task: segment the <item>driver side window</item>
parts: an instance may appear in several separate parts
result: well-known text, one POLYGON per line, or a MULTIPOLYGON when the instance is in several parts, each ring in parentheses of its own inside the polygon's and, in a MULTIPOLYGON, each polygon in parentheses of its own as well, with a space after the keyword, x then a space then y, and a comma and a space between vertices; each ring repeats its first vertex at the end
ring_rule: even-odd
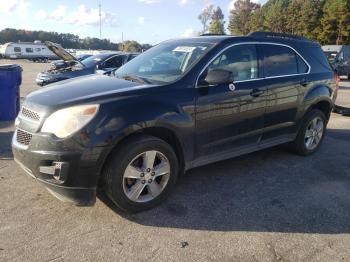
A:
POLYGON ((249 44, 245 45, 240 45, 234 46, 230 48, 225 51, 220 55, 210 64, 208 68, 208 72, 215 69, 220 69, 229 71, 233 73, 234 81, 239 81, 252 80, 258 78, 258 66, 256 46, 254 45, 249 44))

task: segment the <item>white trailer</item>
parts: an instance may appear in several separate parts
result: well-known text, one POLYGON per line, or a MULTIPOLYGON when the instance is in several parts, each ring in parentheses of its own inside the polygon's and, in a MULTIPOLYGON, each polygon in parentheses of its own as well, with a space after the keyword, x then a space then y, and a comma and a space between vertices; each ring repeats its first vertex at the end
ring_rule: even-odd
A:
POLYGON ((34 43, 22 42, 18 42, 16 43, 12 42, 4 44, 0 46, 0 56, 4 58, 17 59, 28 59, 34 61, 46 61, 51 60, 58 59, 58 57, 46 47, 47 46, 39 41, 35 41, 34 43))

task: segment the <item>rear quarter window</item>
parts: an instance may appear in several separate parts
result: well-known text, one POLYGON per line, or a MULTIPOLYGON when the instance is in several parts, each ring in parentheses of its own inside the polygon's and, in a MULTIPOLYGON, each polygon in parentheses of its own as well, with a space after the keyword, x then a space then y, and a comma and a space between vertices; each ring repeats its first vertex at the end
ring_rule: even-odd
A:
POLYGON ((306 47, 301 50, 303 57, 307 60, 311 67, 311 72, 316 73, 321 73, 333 71, 333 70, 325 54, 321 48, 322 47, 310 46, 306 47))

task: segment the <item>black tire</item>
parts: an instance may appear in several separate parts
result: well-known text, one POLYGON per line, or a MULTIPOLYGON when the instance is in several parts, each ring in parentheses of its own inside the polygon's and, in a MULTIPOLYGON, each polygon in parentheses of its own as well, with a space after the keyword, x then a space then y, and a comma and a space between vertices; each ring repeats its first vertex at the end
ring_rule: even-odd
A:
POLYGON ((150 209, 161 203, 169 194, 174 187, 175 186, 179 171, 179 165, 177 157, 172 147, 164 141, 158 138, 151 136, 141 135, 139 136, 130 138, 119 146, 115 152, 113 152, 107 163, 102 175, 104 176, 106 193, 109 198, 121 209, 128 212, 138 212, 150 209), (124 173, 130 162, 137 156, 142 153, 151 150, 155 150, 162 153, 167 158, 170 165, 170 174, 168 182, 161 193, 153 199, 147 202, 135 202, 128 198, 123 188, 124 178, 123 179, 124 173))
POLYGON ((290 145, 291 148, 294 153, 304 156, 307 156, 312 154, 316 152, 322 143, 323 140, 325 135, 327 123, 327 119, 324 113, 321 111, 317 109, 313 109, 307 113, 306 114, 303 119, 296 138, 290 145), (305 139, 307 129, 311 121, 319 117, 323 122, 323 131, 322 136, 319 142, 316 147, 312 149, 308 149, 305 142, 306 137, 305 139))
POLYGON ((350 80, 350 74, 347 75, 347 80, 350 80))

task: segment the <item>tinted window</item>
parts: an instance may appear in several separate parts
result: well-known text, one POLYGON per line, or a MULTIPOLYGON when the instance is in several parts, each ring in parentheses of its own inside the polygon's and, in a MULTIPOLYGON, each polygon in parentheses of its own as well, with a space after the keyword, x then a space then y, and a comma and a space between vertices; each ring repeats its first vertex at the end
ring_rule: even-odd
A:
POLYGON ((19 47, 14 47, 14 51, 17 52, 21 52, 21 48, 19 47))
POLYGON ((275 45, 264 45, 264 50, 265 54, 264 63, 265 76, 268 77, 288 75, 297 74, 298 70, 296 56, 295 52, 291 49, 287 47, 283 46, 275 45))
POLYGON ((25 49, 27 53, 33 53, 33 49, 31 48, 27 48, 25 49))
POLYGON ((258 78, 258 67, 256 47, 255 45, 239 45, 230 48, 222 53, 219 57, 214 60, 208 68, 208 71, 215 69, 222 69, 227 70, 232 72, 234 77, 234 81, 239 81, 250 80, 258 78))
POLYGON ((298 68, 298 73, 307 73, 309 68, 308 67, 301 57, 297 55, 296 58, 297 56, 298 68))
POLYGON ((114 68, 122 66, 124 60, 124 56, 116 56, 112 58, 111 58, 105 62, 104 66, 107 68, 114 68))
POLYGON ((40 52, 41 50, 41 48, 35 48, 36 53, 37 52, 40 52))

